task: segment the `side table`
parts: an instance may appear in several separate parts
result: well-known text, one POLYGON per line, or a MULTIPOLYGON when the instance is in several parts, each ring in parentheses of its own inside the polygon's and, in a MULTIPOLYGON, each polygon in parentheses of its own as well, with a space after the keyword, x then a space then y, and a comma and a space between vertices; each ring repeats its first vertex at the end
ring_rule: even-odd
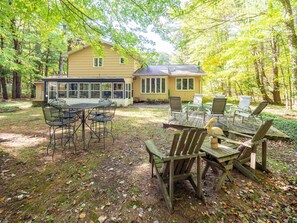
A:
POLYGON ((240 152, 236 150, 221 144, 219 144, 218 149, 212 149, 210 144, 211 143, 206 140, 206 142, 202 145, 201 150, 205 152, 206 156, 202 158, 206 161, 206 165, 203 172, 202 177, 204 180, 207 170, 208 172, 209 167, 211 167, 215 173, 218 173, 218 169, 222 170, 223 172, 221 176, 220 176, 217 184, 214 191, 218 191, 227 178, 233 183, 233 179, 230 171, 233 169, 233 161, 238 157, 239 153, 240 152))

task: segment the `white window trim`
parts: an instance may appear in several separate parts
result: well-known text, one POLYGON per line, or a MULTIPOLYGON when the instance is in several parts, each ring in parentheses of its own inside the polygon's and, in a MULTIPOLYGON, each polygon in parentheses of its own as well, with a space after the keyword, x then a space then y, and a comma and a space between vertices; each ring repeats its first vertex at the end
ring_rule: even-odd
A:
POLYGON ((195 91, 195 78, 193 77, 187 77, 183 78, 185 77, 179 77, 181 78, 176 78, 175 81, 175 90, 178 91, 195 91), (187 89, 183 89, 183 79, 187 79, 187 83, 188 87, 187 89), (177 79, 181 79, 181 89, 177 89, 177 79), (189 89, 189 79, 193 79, 193 89, 189 89))
POLYGON ((93 57, 93 66, 94 68, 103 67, 104 65, 104 58, 100 57, 93 57), (98 59, 98 66, 95 66, 95 59, 98 59), (100 65, 99 60, 102 59, 102 64, 100 67, 99 63, 100 65))
POLYGON ((166 82, 166 78, 163 77, 142 77, 140 82, 141 84, 140 89, 140 93, 143 94, 148 94, 146 95, 150 94, 153 95, 164 94, 162 95, 166 94, 166 87, 167 83, 166 82), (152 93, 152 88, 151 90, 152 84, 152 79, 154 78, 155 80, 159 79, 158 78, 160 79, 160 91, 162 92, 157 93, 157 81, 156 81, 155 82, 155 91, 156 92, 152 93), (147 80, 145 79, 150 79, 150 92, 148 93, 146 92, 147 88, 147 80), (143 78, 145 81, 145 92, 142 92, 142 84, 143 86, 142 82, 143 78), (162 87, 163 87, 162 83, 162 79, 165 79, 165 88, 164 86, 165 91, 163 93, 162 91, 162 87))

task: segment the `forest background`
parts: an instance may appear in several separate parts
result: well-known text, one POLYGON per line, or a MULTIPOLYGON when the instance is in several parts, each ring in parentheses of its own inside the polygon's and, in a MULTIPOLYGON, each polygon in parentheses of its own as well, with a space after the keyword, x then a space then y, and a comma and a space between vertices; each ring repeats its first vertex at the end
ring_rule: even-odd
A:
POLYGON ((239 95, 252 95, 255 100, 264 100, 274 104, 285 104, 289 110, 295 104, 297 92, 297 45, 296 24, 297 0, 219 0, 215 1, 205 0, 138 0, 124 1, 113 0, 107 1, 83 0, 3 0, 0 3, 0 72, 1 90, 3 99, 26 97, 35 97, 34 82, 44 77, 55 75, 65 75, 67 70, 67 52, 80 47, 85 44, 90 44, 100 56, 103 52, 99 41, 107 41, 124 56, 132 56, 140 61, 140 66, 148 64, 163 64, 172 63, 195 64, 200 65, 208 75, 204 79, 204 91, 209 94, 222 93, 230 97, 235 97, 239 95), (146 34, 149 29, 171 43, 175 48, 175 54, 157 53, 153 41, 148 39, 146 34))

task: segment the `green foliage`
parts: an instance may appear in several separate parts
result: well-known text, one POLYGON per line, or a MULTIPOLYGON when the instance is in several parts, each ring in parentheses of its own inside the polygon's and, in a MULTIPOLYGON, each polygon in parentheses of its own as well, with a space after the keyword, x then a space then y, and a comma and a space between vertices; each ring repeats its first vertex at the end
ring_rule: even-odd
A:
POLYGON ((275 127, 289 136, 290 136, 293 141, 294 141, 296 149, 297 149, 297 121, 290 120, 283 118, 278 115, 276 115, 268 113, 264 113, 263 119, 265 119, 265 120, 273 118, 274 119, 273 124, 275 127))

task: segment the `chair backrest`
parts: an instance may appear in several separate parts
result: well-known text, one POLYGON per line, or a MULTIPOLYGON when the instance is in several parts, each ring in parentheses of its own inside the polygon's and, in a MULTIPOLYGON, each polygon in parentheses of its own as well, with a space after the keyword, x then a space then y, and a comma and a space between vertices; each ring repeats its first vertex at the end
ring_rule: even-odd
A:
POLYGON ((195 92, 193 100, 193 105, 200 106, 202 106, 203 102, 202 98, 203 100, 203 95, 201 94, 196 94, 195 92))
POLYGON ((169 99, 169 103, 171 111, 172 112, 181 112, 182 110, 182 108, 181 97, 174 96, 170 96, 169 99))
POLYGON ((242 160, 246 158, 249 158, 253 150, 253 147, 257 147, 262 141, 267 133, 273 122, 273 119, 272 119, 264 122, 259 128, 255 134, 252 139, 245 142, 237 148, 241 152, 238 159, 242 160), (246 147, 245 145, 247 144, 251 146, 250 147, 246 147))
POLYGON ((59 99, 53 99, 49 101, 49 105, 59 108, 60 108, 67 105, 66 101, 63 99, 57 98, 59 99))
POLYGON ((273 121, 273 119, 269 120, 268 120, 263 123, 259 128, 253 137, 251 141, 254 142, 256 142, 262 140, 265 136, 272 125, 273 121))
POLYGON ((260 114, 268 104, 268 102, 261 102, 253 111, 251 114, 251 115, 256 116, 260 114))
POLYGON ((58 121, 60 114, 60 110, 52 106, 45 104, 43 104, 42 107, 44 117, 45 121, 47 124, 51 122, 58 121))
POLYGON ((217 115, 219 114, 224 115, 226 105, 227 101, 227 98, 213 98, 212 108, 211 110, 211 114, 217 114, 217 115))
MULTIPOLYGON (((199 151, 207 134, 206 129, 201 129, 193 128, 189 130, 183 130, 181 134, 178 133, 174 135, 174 136, 169 154, 169 156, 185 156, 191 154, 197 154, 199 151)), ((195 159, 196 158, 187 158, 185 157, 184 159, 180 159, 175 161, 174 164, 174 174, 176 175, 188 173, 190 172, 194 163, 195 159)), ((164 174, 165 176, 169 174, 170 163, 168 162, 167 162, 164 168, 164 174)))
POLYGON ((247 110, 249 109, 252 97, 250 96, 242 96, 244 95, 240 96, 238 107, 239 109, 243 110, 247 110))
POLYGON ((106 116, 114 118, 112 117, 114 117, 117 106, 117 102, 111 102, 108 106, 104 107, 104 110, 103 115, 106 116))

